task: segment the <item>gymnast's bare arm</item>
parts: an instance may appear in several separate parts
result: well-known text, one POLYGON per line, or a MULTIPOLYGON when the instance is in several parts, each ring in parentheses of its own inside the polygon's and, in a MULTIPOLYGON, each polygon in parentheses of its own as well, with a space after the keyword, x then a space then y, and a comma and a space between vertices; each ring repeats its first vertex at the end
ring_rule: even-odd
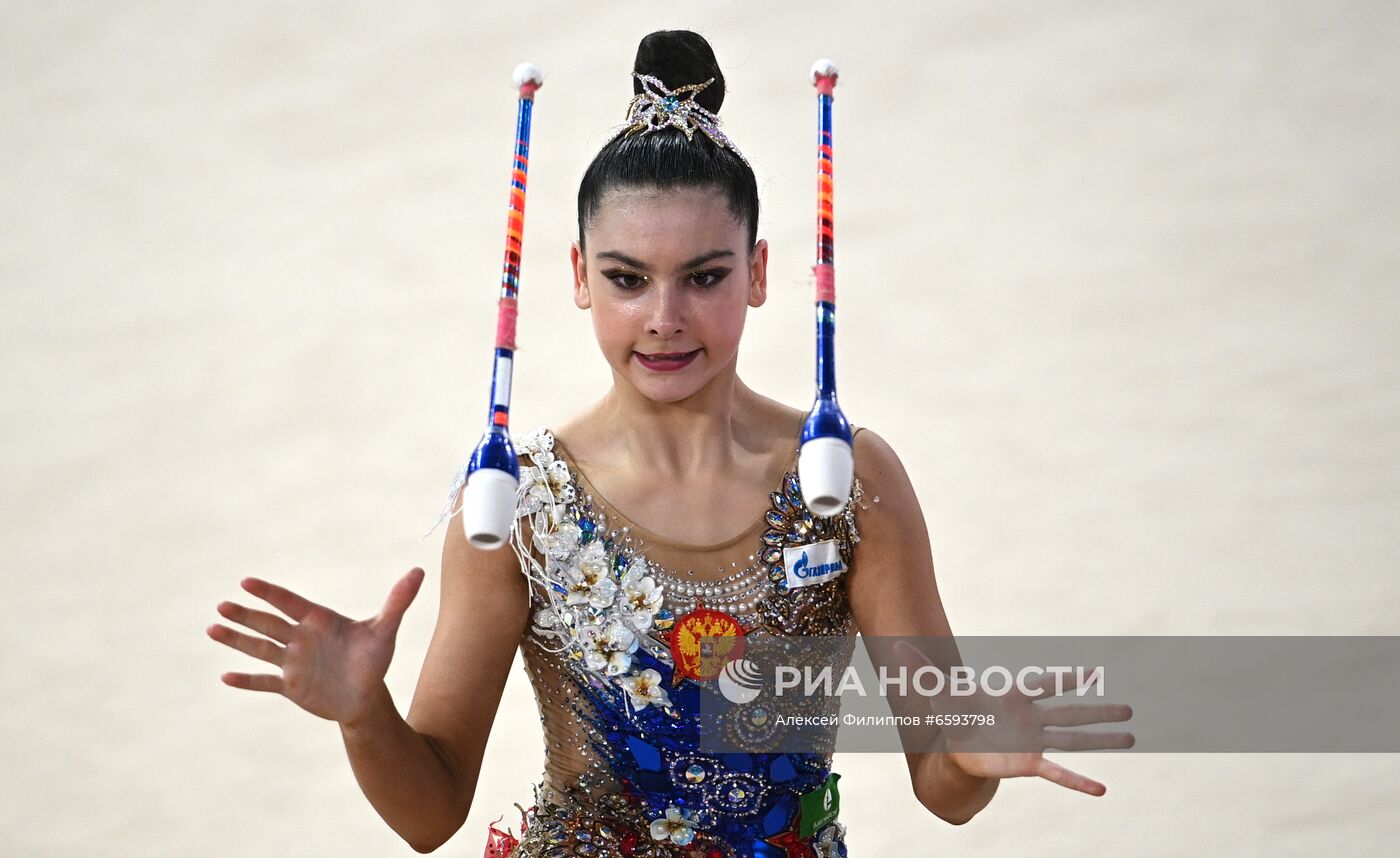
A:
MULTIPOLYGON (((928 530, 915 491, 899 458, 883 438, 867 427, 854 437, 854 466, 870 509, 856 511, 861 540, 856 546, 848 590, 853 618, 862 636, 950 637, 952 633, 937 588, 928 530), (870 503, 878 495, 880 503, 870 503)), ((946 754, 913 750, 905 753, 915 797, 931 812, 951 824, 964 824, 989 803, 999 784, 1000 778, 971 776, 959 768, 946 754)), ((872 648, 872 658, 880 658, 872 648)))
MULTIPOLYGON (((419 853, 432 852, 453 836, 465 822, 473 800, 485 748, 515 653, 529 620, 528 584, 509 545, 490 551, 475 549, 466 539, 459 516, 449 519, 443 552, 440 611, 406 719, 400 718, 385 689, 376 708, 359 723, 341 726, 354 774, 365 794, 386 822, 419 853)), ((521 520, 527 546, 532 543, 528 520, 521 520)))

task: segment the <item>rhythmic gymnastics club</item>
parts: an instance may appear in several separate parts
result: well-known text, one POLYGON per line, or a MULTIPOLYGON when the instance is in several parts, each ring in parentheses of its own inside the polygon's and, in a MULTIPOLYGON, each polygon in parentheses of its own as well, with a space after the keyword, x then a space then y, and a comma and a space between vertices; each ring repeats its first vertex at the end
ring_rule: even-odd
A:
POLYGON ((830 59, 820 59, 812 66, 811 75, 818 92, 819 135, 818 140, 817 259, 813 269, 815 275, 817 392, 814 404, 803 426, 798 463, 799 479, 805 504, 815 513, 827 517, 841 513, 849 499, 853 474, 852 435, 849 424, 837 401, 834 354, 835 306, 832 155, 832 103, 839 70, 830 59))
POLYGON ((515 337, 531 121, 534 93, 544 83, 540 69, 528 63, 522 63, 514 69, 513 80, 519 92, 516 137, 508 209, 507 229, 497 324, 488 427, 468 462, 462 521, 467 539, 477 549, 492 550, 505 544, 514 516, 519 479, 517 456, 509 437, 509 411, 515 337))

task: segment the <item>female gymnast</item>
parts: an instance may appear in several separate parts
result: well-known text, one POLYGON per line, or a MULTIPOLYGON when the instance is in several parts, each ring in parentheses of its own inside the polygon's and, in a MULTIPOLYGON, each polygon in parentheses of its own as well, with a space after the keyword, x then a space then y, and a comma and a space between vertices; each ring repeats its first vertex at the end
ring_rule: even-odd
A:
MULTIPOLYGON (((440 612, 408 713, 401 716, 384 683, 400 622, 425 577, 419 567, 397 580, 377 616, 357 622, 264 579, 245 577, 241 586, 284 616, 224 601, 218 612, 260 636, 212 624, 211 638, 281 668, 279 674, 224 673, 230 687, 278 693, 315 715, 338 722, 354 775, 380 816, 418 852, 434 851, 460 829, 476 799, 482 757, 514 655, 519 647, 536 696, 545 740, 544 769, 518 838, 492 824, 487 833, 487 856, 611 855, 704 858, 847 855, 830 752, 715 752, 702 747, 696 720, 703 688, 713 688, 739 641, 771 636, 951 637, 936 583, 927 528, 902 462, 882 437, 864 426, 853 431, 854 470, 849 502, 837 515, 816 515, 804 504, 796 464, 806 413, 758 393, 738 378, 736 363, 747 312, 766 303, 768 244, 757 236, 759 204, 755 172, 717 123, 725 82, 708 42, 691 31, 660 31, 641 40, 627 124, 604 145, 584 174, 578 194, 578 237, 571 247, 574 304, 588 311, 613 384, 597 403, 565 421, 512 437, 521 476, 509 551, 474 548, 460 526, 449 526, 443 550, 440 612)), ((989 803, 1002 777, 1034 776, 1096 796, 1105 786, 1043 758, 1043 748, 1125 747, 1132 736, 1045 730, 1127 717, 1126 707, 1038 706, 1015 692, 985 703, 1032 748, 1010 752, 975 751, 952 731, 905 755, 913 794, 932 814, 962 825, 989 803)), ((750 706, 738 729, 761 739, 774 720, 762 706, 750 706)), ((916 649, 896 644, 896 656, 911 668, 933 663, 916 649)), ((460 474, 445 508, 461 512, 460 474)), ((567 372, 569 355, 551 356, 567 372)))

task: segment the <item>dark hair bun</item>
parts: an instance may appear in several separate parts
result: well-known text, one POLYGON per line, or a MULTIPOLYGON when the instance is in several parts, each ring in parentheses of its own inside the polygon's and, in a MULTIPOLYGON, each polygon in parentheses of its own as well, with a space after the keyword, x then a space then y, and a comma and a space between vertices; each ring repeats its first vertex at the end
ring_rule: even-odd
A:
MULTIPOLYGON (((713 77, 715 81, 694 96, 694 102, 717 114, 724 100, 725 90, 724 78, 709 42, 697 33, 686 30, 664 30, 653 32, 644 37, 639 44, 634 67, 635 73, 656 76, 670 89, 690 84, 700 84, 713 77)), ((641 82, 633 77, 634 95, 642 92, 641 82)))

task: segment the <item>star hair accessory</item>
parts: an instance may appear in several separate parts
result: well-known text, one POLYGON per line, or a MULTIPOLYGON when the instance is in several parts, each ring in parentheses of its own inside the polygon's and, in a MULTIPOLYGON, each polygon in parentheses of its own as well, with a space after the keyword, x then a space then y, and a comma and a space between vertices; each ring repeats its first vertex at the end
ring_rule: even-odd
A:
POLYGON ((682 130, 690 141, 698 128, 717 144, 733 151, 746 164, 750 163, 730 138, 719 129, 720 119, 717 115, 694 101, 694 96, 714 82, 714 77, 700 84, 689 84, 670 90, 658 77, 632 72, 642 85, 642 92, 634 96, 628 106, 626 122, 614 131, 608 142, 622 135, 643 134, 672 127, 682 130))

